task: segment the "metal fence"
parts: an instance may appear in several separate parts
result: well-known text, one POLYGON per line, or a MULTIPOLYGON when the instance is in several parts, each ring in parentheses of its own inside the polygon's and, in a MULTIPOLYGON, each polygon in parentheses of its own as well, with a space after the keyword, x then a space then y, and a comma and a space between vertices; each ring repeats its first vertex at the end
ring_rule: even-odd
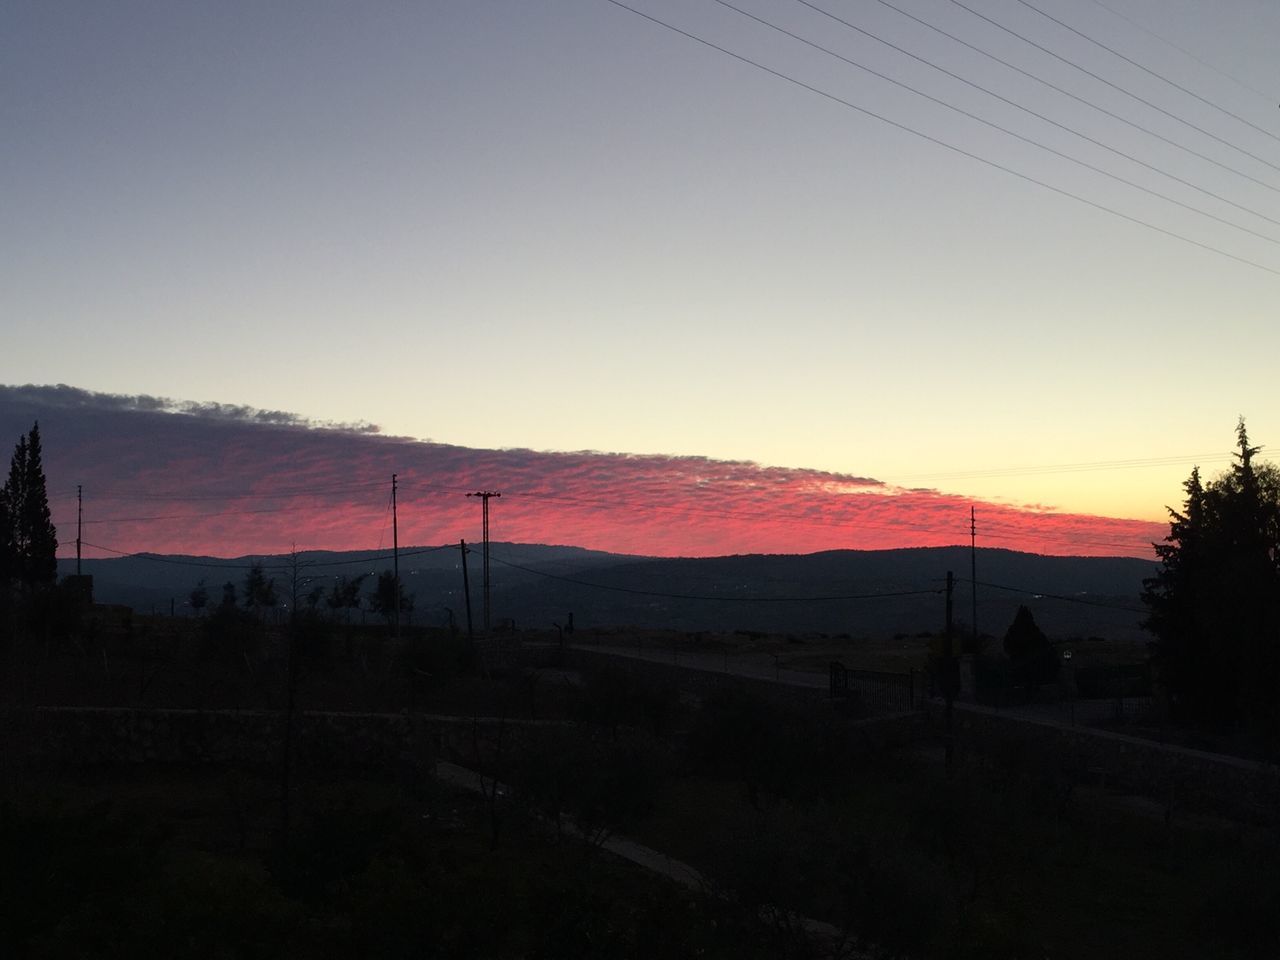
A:
POLYGON ((850 669, 838 661, 831 661, 829 668, 829 690, 832 699, 855 699, 878 712, 911 712, 916 710, 921 701, 916 672, 898 673, 850 669))

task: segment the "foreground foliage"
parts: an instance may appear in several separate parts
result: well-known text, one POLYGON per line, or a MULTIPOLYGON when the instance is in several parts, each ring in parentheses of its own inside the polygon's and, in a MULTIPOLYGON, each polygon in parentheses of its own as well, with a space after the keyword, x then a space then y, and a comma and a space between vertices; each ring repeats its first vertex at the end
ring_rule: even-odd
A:
POLYGON ((582 842, 550 838, 530 820, 508 829, 501 847, 489 849, 478 799, 432 786, 409 792, 393 784, 309 781, 299 789, 304 800, 297 828, 286 846, 275 832, 270 782, 230 772, 155 772, 91 784, 55 782, 0 804, 0 937, 8 956, 52 957, 493 957, 598 958, 804 956, 803 942, 785 942, 740 909, 613 862, 582 842))
POLYGON ((1280 593, 1280 470, 1272 464, 1254 462, 1259 448, 1250 445, 1243 421, 1238 425, 1236 462, 1227 473, 1205 484, 1196 468, 1184 485, 1187 496, 1181 512, 1171 510, 1170 532, 1164 543, 1155 546, 1163 564, 1157 576, 1147 581, 1144 599, 1150 612, 1146 625, 1157 637, 1157 660, 1173 718, 1220 732, 1241 733, 1270 754, 1280 745, 1280 593))

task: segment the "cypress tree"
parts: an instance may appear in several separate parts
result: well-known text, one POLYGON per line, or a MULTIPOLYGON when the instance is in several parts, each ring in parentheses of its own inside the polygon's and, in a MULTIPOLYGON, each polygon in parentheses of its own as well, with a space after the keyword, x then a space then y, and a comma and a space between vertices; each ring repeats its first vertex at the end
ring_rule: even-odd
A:
POLYGON ((0 600, 4 597, 10 584, 17 574, 16 557, 10 506, 10 490, 8 482, 0 490, 0 600))
POLYGON ((51 518, 42 463, 42 449, 37 422, 28 434, 19 439, 11 461, 9 475, 0 496, 0 523, 4 524, 0 537, 0 563, 7 581, 16 580, 28 588, 51 586, 56 582, 57 533, 51 518))
POLYGON ((1184 485, 1187 496, 1181 512, 1170 509, 1170 534, 1156 549, 1162 563, 1157 575, 1145 582, 1144 599, 1150 612, 1145 625, 1156 635, 1156 659, 1174 718, 1223 731, 1245 731, 1262 742, 1274 745, 1280 730, 1280 713, 1275 706, 1280 675, 1280 472, 1271 464, 1254 462, 1259 448, 1250 445, 1243 420, 1238 424, 1236 461, 1224 475, 1204 485, 1196 469, 1184 485))

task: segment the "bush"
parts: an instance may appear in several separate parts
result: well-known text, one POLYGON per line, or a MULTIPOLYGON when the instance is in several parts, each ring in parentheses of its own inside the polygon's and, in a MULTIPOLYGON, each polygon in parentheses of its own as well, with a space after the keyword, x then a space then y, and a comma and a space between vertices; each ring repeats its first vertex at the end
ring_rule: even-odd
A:
POLYGON ((669 686, 646 681, 633 673, 609 671, 588 675, 582 685, 573 689, 568 706, 571 717, 580 722, 608 729, 616 739, 621 727, 635 727, 645 731, 658 740, 664 740, 669 734, 677 702, 677 692, 669 686))
POLYGON ((260 619, 251 613, 230 605, 224 604, 217 607, 201 624, 204 636, 203 655, 208 659, 231 664, 244 664, 247 659, 251 661, 260 657, 265 644, 265 628, 260 619))
POLYGON ((471 676, 476 673, 477 657, 474 643, 465 637, 438 630, 431 631, 414 631, 408 641, 409 651, 408 662, 410 669, 428 674, 434 682, 438 683, 463 676, 471 676))
POLYGON ((742 820, 715 849, 711 859, 714 880, 749 914, 770 917, 778 934, 800 933, 799 917, 812 913, 834 920, 865 946, 875 946, 885 956, 932 955, 954 928, 957 908, 949 879, 943 867, 914 849, 835 816, 830 808, 820 805, 803 812, 787 806, 742 820))
POLYGON ((64 957, 205 956, 274 957, 299 922, 299 912, 270 884, 265 872, 250 864, 209 854, 173 855, 167 835, 152 823, 125 818, 103 803, 73 814, 59 811, 31 815, 6 804, 0 807, 0 888, 0 942, 16 956, 64 957))
POLYGON ((781 799, 812 791, 824 779, 831 753, 842 740, 828 734, 817 720, 797 710, 728 686, 718 690, 705 700, 686 741, 686 765, 715 777, 741 780, 752 807, 759 808, 763 798, 781 799))
POLYGON ((666 758, 656 742, 641 733, 632 733, 615 740, 605 740, 573 728, 550 728, 513 759, 512 786, 518 795, 559 826, 565 814, 575 819, 590 841, 598 841, 612 831, 630 828, 651 810, 667 769, 666 758))

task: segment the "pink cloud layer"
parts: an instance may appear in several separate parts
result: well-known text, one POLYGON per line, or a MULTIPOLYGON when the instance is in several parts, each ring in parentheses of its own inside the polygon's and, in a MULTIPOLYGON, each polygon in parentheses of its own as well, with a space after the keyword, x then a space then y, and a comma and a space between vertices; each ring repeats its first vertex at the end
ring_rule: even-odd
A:
POLYGON ((902 490, 865 477, 691 457, 475 449, 375 435, 366 428, 321 428, 282 414, 256 415, 238 408, 174 408, 60 388, 0 388, 0 438, 18 435, 40 419, 51 504, 65 556, 74 551, 77 483, 84 488, 86 557, 143 551, 234 556, 302 549, 364 549, 391 545, 390 480, 396 473, 400 544, 433 544, 480 538, 480 505, 463 494, 483 489, 502 492, 490 505, 494 540, 570 544, 611 551, 659 556, 810 552, 831 549, 872 549, 968 544, 970 507, 977 509, 979 545, 1051 554, 1148 557, 1167 528, 1149 522, 1060 513, 978 501, 930 490, 902 490))

